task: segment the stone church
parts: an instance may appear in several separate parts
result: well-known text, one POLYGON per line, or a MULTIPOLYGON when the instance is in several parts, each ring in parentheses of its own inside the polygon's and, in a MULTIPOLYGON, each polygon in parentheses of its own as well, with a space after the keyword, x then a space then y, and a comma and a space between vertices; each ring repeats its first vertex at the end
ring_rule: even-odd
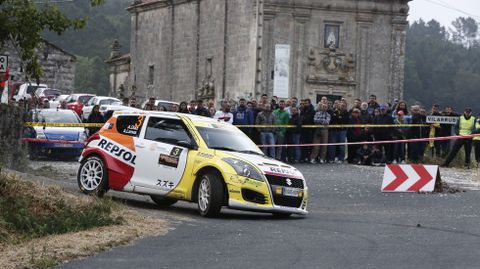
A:
POLYGON ((270 96, 308 98, 315 102, 324 95, 336 98, 343 96, 350 100, 357 98, 367 99, 370 94, 375 94, 382 103, 402 97, 403 91, 406 31, 409 0, 137 0, 127 9, 131 14, 131 48, 129 60, 130 67, 127 84, 136 86, 136 95, 142 98, 153 97, 178 101, 198 98, 219 100, 224 98, 236 100, 241 97, 258 98, 265 92, 270 96))

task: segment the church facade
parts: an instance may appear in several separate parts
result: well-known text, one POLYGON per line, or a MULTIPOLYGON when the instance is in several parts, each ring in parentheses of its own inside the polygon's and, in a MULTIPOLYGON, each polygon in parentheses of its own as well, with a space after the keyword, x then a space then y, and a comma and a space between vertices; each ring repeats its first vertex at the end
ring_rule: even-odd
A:
POLYGON ((406 30, 409 0, 137 0, 129 8, 132 22, 129 83, 136 88, 135 94, 141 98, 155 97, 177 101, 196 99, 219 99, 258 98, 264 93, 282 98, 309 98, 314 102, 324 95, 336 98, 343 96, 350 100, 356 98, 366 99, 371 94, 375 94, 382 103, 403 97, 403 90, 406 30))

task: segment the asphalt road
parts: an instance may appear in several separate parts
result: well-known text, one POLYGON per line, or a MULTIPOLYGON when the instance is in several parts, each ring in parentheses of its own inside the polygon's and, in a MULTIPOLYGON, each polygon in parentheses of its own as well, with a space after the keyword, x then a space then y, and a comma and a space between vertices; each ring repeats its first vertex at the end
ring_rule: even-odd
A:
POLYGON ((95 256, 61 265, 57 268, 264 268, 480 268, 480 192, 473 190, 451 194, 382 194, 380 190, 383 168, 342 165, 298 165, 306 177, 310 192, 309 215, 305 217, 292 217, 288 219, 276 219, 268 214, 248 213, 226 209, 219 219, 204 219, 196 213, 196 205, 182 202, 166 210, 155 209, 146 200, 130 201, 130 206, 152 212, 161 210, 163 214, 186 217, 190 220, 177 223, 175 229, 164 236, 142 239, 129 246, 117 247, 110 251, 95 256))

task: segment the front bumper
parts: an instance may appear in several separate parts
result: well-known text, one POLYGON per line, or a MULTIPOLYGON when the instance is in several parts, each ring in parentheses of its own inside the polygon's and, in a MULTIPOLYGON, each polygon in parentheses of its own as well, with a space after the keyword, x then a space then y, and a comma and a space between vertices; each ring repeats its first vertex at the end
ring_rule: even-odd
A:
POLYGON ((287 213, 303 215, 307 215, 308 211, 300 208, 288 207, 273 205, 268 206, 262 205, 258 205, 251 203, 242 203, 238 201, 233 199, 229 199, 228 204, 229 207, 233 209, 245 210, 250 211, 258 212, 273 213, 287 213))

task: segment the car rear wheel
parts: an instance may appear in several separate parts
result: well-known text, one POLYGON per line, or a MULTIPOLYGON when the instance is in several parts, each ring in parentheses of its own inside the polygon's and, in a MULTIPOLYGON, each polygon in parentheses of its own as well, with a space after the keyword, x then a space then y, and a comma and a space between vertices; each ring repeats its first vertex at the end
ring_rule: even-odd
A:
POLYGON ((90 194, 94 193, 99 197, 103 197, 103 196, 107 190, 107 170, 103 161, 99 157, 95 156, 89 156, 83 160, 80 166, 79 170, 77 174, 77 179, 79 187, 82 192, 86 194, 90 194))
POLYGON ((170 206, 176 203, 178 200, 173 199, 164 197, 162 196, 154 195, 150 195, 151 199, 159 206, 161 207, 165 207, 170 206))
POLYGON ((198 191, 198 209, 201 215, 207 217, 213 217, 217 216, 220 212, 222 206, 223 192, 223 186, 220 178, 217 174, 213 173, 208 173, 201 176, 198 191))

